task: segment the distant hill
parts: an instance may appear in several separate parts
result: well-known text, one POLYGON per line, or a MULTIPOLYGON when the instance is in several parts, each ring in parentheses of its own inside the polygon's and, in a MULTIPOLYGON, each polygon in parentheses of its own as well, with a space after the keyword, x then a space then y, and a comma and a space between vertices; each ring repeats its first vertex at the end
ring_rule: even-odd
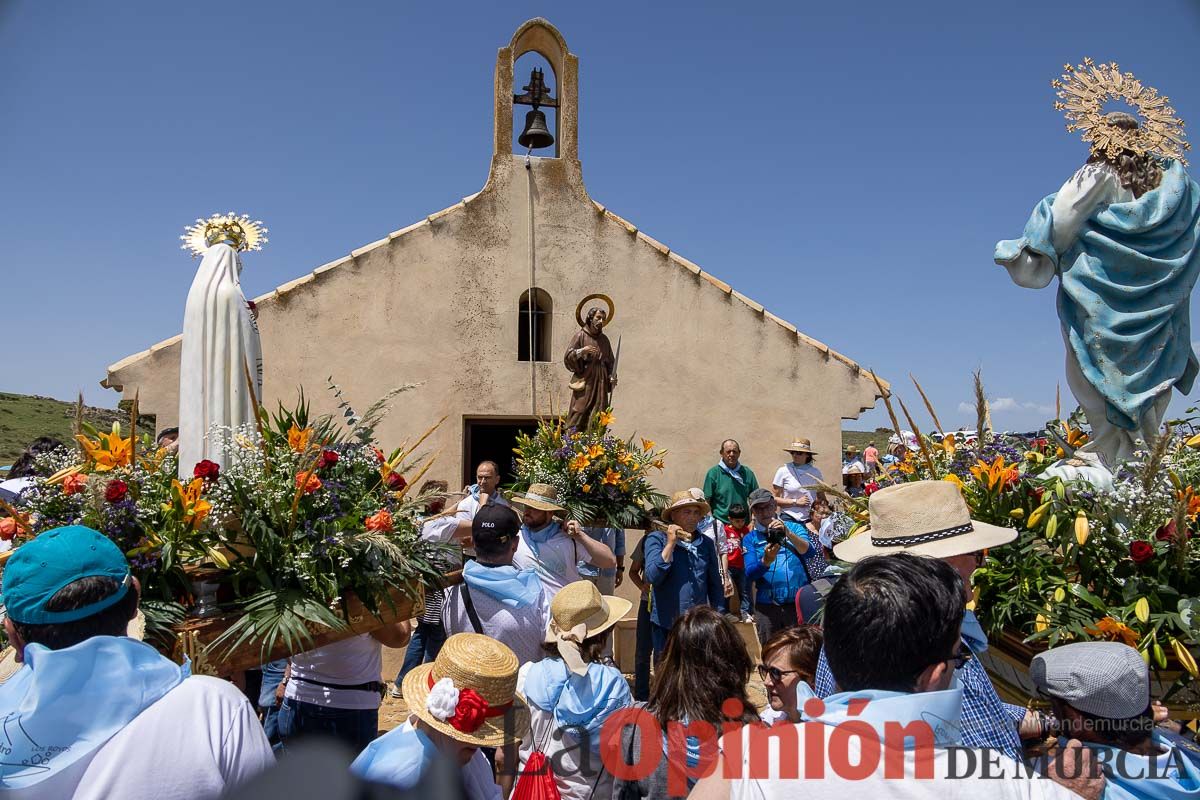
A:
MULTIPOLYGON (((38 436, 52 436, 66 443, 71 442, 75 411, 75 403, 43 397, 0 392, 0 466, 7 466, 38 436)), ((85 407, 84 418, 97 429, 111 429, 113 421, 120 421, 124 430, 128 427, 129 412, 125 410, 85 407)), ((154 434, 154 417, 143 415, 139 421, 139 432, 154 434)))
POLYGON ((882 452, 886 450, 888 438, 893 432, 889 429, 878 429, 874 431, 860 431, 842 430, 842 444, 843 450, 850 445, 855 445, 861 453, 871 442, 875 442, 876 447, 882 452))

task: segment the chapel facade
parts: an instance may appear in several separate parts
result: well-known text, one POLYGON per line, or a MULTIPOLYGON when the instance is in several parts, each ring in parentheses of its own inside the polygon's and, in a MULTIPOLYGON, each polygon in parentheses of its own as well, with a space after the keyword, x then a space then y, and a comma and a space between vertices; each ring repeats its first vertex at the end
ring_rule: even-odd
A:
MULTIPOLYGON (((545 417, 563 413, 570 399, 563 352, 577 329, 576 306, 586 295, 607 294, 617 310, 607 332, 624 343, 614 400, 617 434, 646 436, 668 450, 666 473, 653 479, 664 492, 701 484, 723 438, 739 439, 747 463, 765 486, 788 456, 780 449, 799 435, 811 439, 826 476, 836 476, 840 467, 841 422, 873 407, 879 391, 869 371, 798 329, 588 196, 578 155, 579 63, 556 28, 541 18, 525 22, 498 54, 495 67, 494 150, 483 190, 255 299, 264 357, 263 402, 291 404, 302 385, 315 413, 336 411, 325 384, 330 375, 359 411, 398 385, 419 382, 421 387, 398 395, 377 433, 386 447, 410 441, 441 417, 447 418, 423 447, 439 455, 426 477, 446 479, 453 490, 470 482, 475 463, 495 459, 506 473, 511 465, 513 437, 545 417), (552 72, 545 79, 556 95, 554 156, 528 158, 513 144, 514 63, 531 50, 545 58, 552 72)), ((178 335, 110 366, 102 385, 138 398, 143 413, 156 414, 160 428, 177 424, 181 340, 178 335)))

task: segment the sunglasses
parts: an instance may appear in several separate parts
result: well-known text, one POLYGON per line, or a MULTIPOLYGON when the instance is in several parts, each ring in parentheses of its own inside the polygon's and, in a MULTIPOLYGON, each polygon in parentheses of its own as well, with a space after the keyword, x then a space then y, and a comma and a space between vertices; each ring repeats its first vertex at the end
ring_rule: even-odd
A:
POLYGON ((769 678, 772 683, 780 683, 785 675, 790 674, 799 674, 799 670, 782 670, 777 667, 760 664, 756 669, 760 679, 766 682, 769 678))
POLYGON ((962 651, 944 660, 945 663, 952 663, 955 669, 961 669, 970 661, 975 657, 969 649, 965 649, 962 651))

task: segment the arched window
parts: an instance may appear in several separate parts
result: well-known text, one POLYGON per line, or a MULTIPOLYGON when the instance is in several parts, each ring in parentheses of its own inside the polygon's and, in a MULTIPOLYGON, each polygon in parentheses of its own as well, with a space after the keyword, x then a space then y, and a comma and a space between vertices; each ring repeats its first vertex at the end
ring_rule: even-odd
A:
POLYGON ((552 301, 549 294, 540 288, 532 288, 533 302, 530 302, 530 291, 526 291, 521 294, 519 304, 518 361, 531 361, 531 341, 532 343, 532 361, 550 362, 551 324, 552 301))

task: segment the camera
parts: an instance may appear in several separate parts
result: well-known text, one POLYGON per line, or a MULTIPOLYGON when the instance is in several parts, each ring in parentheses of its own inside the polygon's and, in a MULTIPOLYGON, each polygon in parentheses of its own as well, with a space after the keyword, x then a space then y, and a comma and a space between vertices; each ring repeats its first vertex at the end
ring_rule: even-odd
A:
POLYGON ((784 543, 786 536, 786 529, 780 525, 779 527, 768 528, 766 531, 766 541, 768 545, 775 545, 780 546, 784 543))

